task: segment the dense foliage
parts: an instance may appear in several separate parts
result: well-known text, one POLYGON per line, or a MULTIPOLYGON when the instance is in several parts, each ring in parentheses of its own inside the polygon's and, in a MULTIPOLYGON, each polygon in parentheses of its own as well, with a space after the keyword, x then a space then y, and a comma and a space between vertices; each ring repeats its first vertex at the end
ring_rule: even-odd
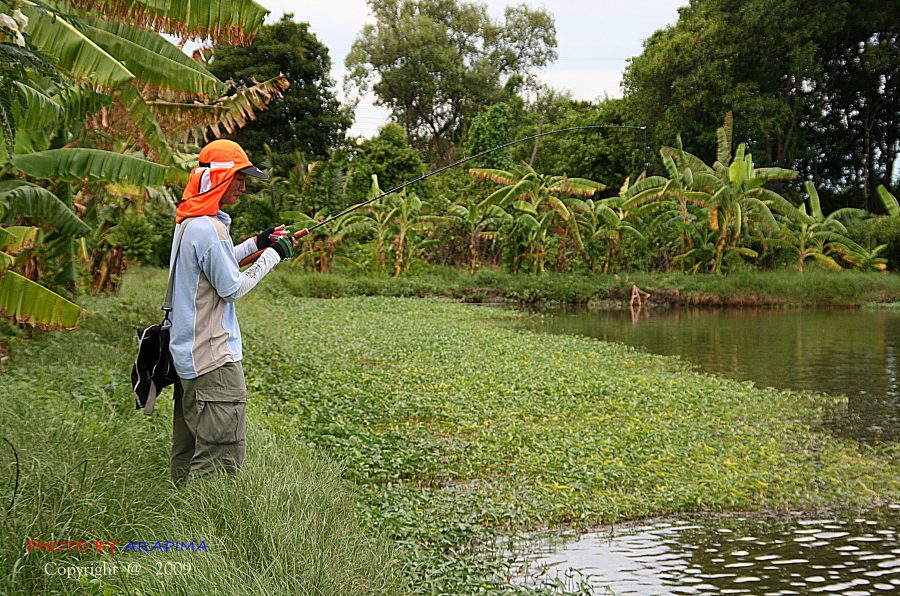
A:
POLYGON ((828 189, 826 209, 849 206, 877 209, 876 186, 889 183, 900 147, 900 120, 896 117, 900 98, 900 34, 895 5, 878 0, 818 2, 813 10, 808 3, 796 0, 693 0, 679 12, 678 23, 658 31, 645 42, 644 52, 630 62, 624 80, 628 110, 635 119, 650 126, 654 147, 670 143, 676 133, 709 161, 713 127, 725 111, 734 111, 740 122, 739 136, 768 164, 794 169, 828 189))
POLYGON ((290 86, 280 99, 275 100, 269 108, 234 134, 233 138, 251 155, 262 156, 265 145, 271 146, 276 163, 290 166, 292 153, 301 152, 309 159, 325 157, 342 141, 344 133, 350 124, 350 118, 335 97, 329 73, 331 66, 328 50, 309 29, 309 24, 293 22, 293 14, 285 14, 279 22, 261 27, 253 42, 247 46, 216 46, 208 63, 209 71, 222 80, 229 80, 240 86, 252 85, 255 80, 266 80, 283 74, 290 86))
MULTIPOLYGON (((613 190, 601 181, 565 175, 548 175, 522 161, 507 168, 470 168, 468 184, 453 184, 453 179, 420 184, 359 210, 351 221, 333 223, 334 229, 320 228, 307 242, 324 242, 349 267, 377 269, 401 276, 416 261, 459 265, 475 273, 488 250, 492 264, 503 263, 510 272, 581 271, 612 273, 623 271, 671 271, 723 273, 742 269, 790 267, 802 272, 810 259, 829 269, 883 270, 888 267, 896 200, 885 188, 878 195, 887 215, 881 217, 860 209, 846 208, 824 215, 817 187, 806 181, 803 202, 798 206, 775 189, 798 177, 796 170, 758 166, 744 142, 732 152, 734 123, 730 112, 716 131, 716 159, 710 164, 684 149, 679 136, 674 147, 663 146, 658 155, 666 175, 639 175, 613 190), (877 225, 862 223, 869 220, 885 222, 877 225)), ((421 166, 397 125, 387 125, 380 135, 350 151, 342 166, 346 206, 364 199, 364 182, 368 181, 371 198, 401 182, 398 173, 409 179, 418 175, 421 166)), ((305 202, 315 194, 320 171, 332 180, 338 160, 315 168, 304 178, 308 191, 298 192, 298 177, 276 177, 265 196, 282 210, 268 210, 269 216, 301 228, 334 212, 340 200, 327 207, 308 208, 305 202)), ((478 139, 494 133, 493 140, 503 140, 494 121, 509 118, 509 110, 500 106, 478 118, 478 139)), ((575 133, 562 140, 554 139, 552 159, 589 143, 589 134, 575 133)), ((639 136, 640 130, 614 129, 618 137, 639 136)), ((250 228, 237 228, 247 234, 265 221, 255 219, 250 228)), ((641 151, 635 146, 631 159, 640 159, 641 151)), ((315 271, 331 271, 320 264, 315 271)), ((481 148, 473 142, 470 151, 481 148)))
POLYGON ((237 0, 226 6, 202 2, 195 5, 193 15, 181 4, 160 8, 156 3, 134 0, 130 5, 58 2, 42 4, 14 0, 0 2, 0 122, 4 142, 0 144, 0 262, 0 310, 18 322, 49 326, 75 326, 81 310, 57 291, 71 298, 87 288, 96 291, 115 287, 128 261, 149 260, 153 252, 152 227, 146 220, 146 205, 172 215, 172 193, 166 185, 180 185, 196 158, 197 140, 238 128, 288 85, 282 76, 230 91, 229 87, 159 34, 206 35, 222 43, 249 41, 262 22, 266 10, 249 0, 237 0))
MULTIPOLYGON (((881 270, 898 268, 898 227, 889 169, 896 153, 896 32, 882 3, 857 12, 836 1, 806 19, 800 5, 759 0, 739 6, 728 0, 695 0, 682 10, 677 23, 653 35, 625 73, 626 98, 582 102, 536 82, 535 71, 555 59, 556 35, 551 14, 542 9, 508 7, 503 20, 491 19, 484 4, 459 0, 396 0, 372 4, 374 22, 359 33, 348 59, 350 85, 369 90, 392 109, 394 120, 371 139, 344 140, 348 110, 337 103, 328 77, 329 53, 306 24, 286 17, 263 27, 253 3, 218 16, 230 23, 217 29, 201 22, 198 30, 218 31, 211 57, 203 49, 190 59, 152 30, 183 32, 175 16, 139 22, 119 9, 108 12, 62 3, 36 15, 20 32, 15 18, 4 19, 1 79, 17 83, 4 88, 0 111, 6 141, 0 153, 13 153, 0 180, 0 210, 7 226, 0 265, 14 269, 1 279, 38 279, 72 298, 80 291, 114 288, 124 268, 135 261, 166 264, 172 205, 204 135, 230 135, 247 145, 253 160, 270 168, 272 181, 254 188, 233 210, 236 240, 280 221, 303 227, 447 162, 535 132, 588 124, 603 127, 551 136, 513 146, 419 183, 311 236, 298 252, 297 267, 322 272, 344 267, 402 275, 422 263, 460 266, 473 273, 484 267, 504 267, 511 272, 732 272, 750 269, 809 268, 881 270), (67 42, 89 48, 79 62, 54 44, 51 32, 65 19, 79 24, 74 30, 63 27, 67 42), (227 43, 252 41, 240 28, 253 21, 254 43, 232 49, 227 43), (140 50, 141 61, 125 60, 140 50), (277 100, 270 113, 259 109, 277 100)), ((4 0, 8 14, 26 15, 4 0)))

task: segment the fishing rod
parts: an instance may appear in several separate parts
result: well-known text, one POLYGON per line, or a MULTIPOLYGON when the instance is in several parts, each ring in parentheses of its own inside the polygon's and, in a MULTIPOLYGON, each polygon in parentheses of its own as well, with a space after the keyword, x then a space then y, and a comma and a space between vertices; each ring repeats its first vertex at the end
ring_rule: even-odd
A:
MULTIPOLYGON (((335 215, 328 218, 309 227, 299 230, 292 234, 295 240, 300 239, 316 229, 325 225, 341 217, 412 185, 444 171, 489 154, 506 148, 516 144, 550 135, 573 131, 595 129, 616 128, 642 130, 646 131, 646 126, 618 125, 581 125, 549 131, 541 132, 499 145, 433 170, 416 178, 380 194, 375 197, 353 205, 335 215)), ((242 267, 256 261, 264 250, 260 250, 240 260, 240 266, 242 267)))

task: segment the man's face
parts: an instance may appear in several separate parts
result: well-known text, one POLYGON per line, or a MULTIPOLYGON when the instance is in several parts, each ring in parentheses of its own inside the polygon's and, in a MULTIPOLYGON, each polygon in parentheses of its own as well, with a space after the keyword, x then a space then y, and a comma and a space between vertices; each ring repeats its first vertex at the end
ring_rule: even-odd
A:
POLYGON ((239 197, 245 190, 245 179, 246 175, 238 171, 234 176, 226 190, 220 202, 223 205, 232 205, 237 203, 239 197))

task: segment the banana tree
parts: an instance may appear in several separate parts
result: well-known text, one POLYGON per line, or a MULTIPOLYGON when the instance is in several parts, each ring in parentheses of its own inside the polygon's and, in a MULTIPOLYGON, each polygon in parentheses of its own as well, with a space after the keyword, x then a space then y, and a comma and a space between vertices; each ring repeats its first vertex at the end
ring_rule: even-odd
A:
POLYGON ((646 177, 642 176, 631 185, 627 179, 620 190, 621 208, 639 217, 653 217, 649 229, 663 232, 673 228, 678 231, 678 241, 677 256, 692 250, 695 246, 697 232, 695 224, 698 218, 698 211, 706 219, 709 194, 693 189, 695 175, 710 175, 714 171, 698 158, 684 151, 679 134, 677 138, 677 148, 663 147, 660 152, 661 158, 669 177, 656 176, 646 177))
MULTIPOLYGON (((512 230, 515 235, 524 238, 523 252, 515 256, 515 264, 522 258, 532 261, 531 271, 539 273, 544 271, 547 252, 546 246, 550 229, 554 230, 560 242, 557 253, 562 268, 567 250, 566 241, 573 232, 577 234, 577 227, 570 223, 571 212, 567 204, 568 200, 576 197, 587 198, 607 188, 604 184, 589 179, 540 174, 525 162, 510 171, 491 169, 472 169, 468 172, 477 178, 489 180, 502 186, 487 197, 484 202, 500 206, 513 216, 512 230)), ((577 246, 579 240, 572 240, 577 246)))
MULTIPOLYGON (((345 257, 336 254, 338 247, 347 240, 363 234, 371 230, 373 224, 362 214, 349 214, 335 220, 330 224, 317 229, 303 238, 299 251, 291 264, 292 267, 300 266, 322 273, 331 273, 335 262, 339 262, 359 268, 359 264, 345 257)), ((326 219, 329 214, 322 209, 311 216, 295 211, 282 212, 281 217, 285 220, 307 228, 326 219)))
POLYGON ((720 274, 723 260, 726 254, 736 252, 751 257, 757 255, 755 251, 741 244, 748 239, 751 224, 758 225, 757 229, 778 230, 771 208, 790 209, 790 203, 779 194, 763 186, 768 182, 792 180, 798 174, 794 171, 781 168, 756 168, 744 144, 739 145, 733 157, 731 153, 733 126, 732 114, 728 112, 722 125, 717 131, 717 158, 712 167, 706 165, 698 158, 684 151, 680 146, 676 149, 667 148, 663 153, 664 162, 671 175, 675 164, 683 169, 685 196, 704 206, 708 211, 709 226, 713 232, 717 233, 716 248, 709 271, 720 274), (668 164, 667 157, 672 159, 672 164, 668 164))
POLYGON ((436 223, 446 225, 457 225, 465 229, 467 237, 467 244, 469 252, 468 270, 473 274, 479 269, 479 249, 481 240, 485 239, 490 240, 496 237, 497 230, 502 224, 510 222, 512 218, 507 212, 497 205, 490 204, 485 201, 479 201, 469 198, 465 204, 456 204, 451 206, 447 215, 430 217, 436 223))
MULTIPOLYGON (((373 256, 372 260, 373 268, 378 267, 383 273, 387 268, 387 254, 393 218, 397 215, 397 211, 390 206, 388 202, 380 201, 370 205, 363 210, 363 214, 370 223, 369 226, 375 237, 375 242, 373 246, 373 256)), ((377 175, 373 173, 369 195, 367 198, 371 199, 382 194, 377 175)))
POLYGON ((420 215, 423 203, 415 193, 409 193, 405 190, 387 198, 389 207, 394 213, 389 218, 392 224, 392 232, 394 237, 389 248, 394 251, 394 264, 393 277, 399 277, 402 272, 407 271, 413 260, 414 249, 416 245, 417 233, 425 230, 428 224, 427 220, 420 215))
POLYGON ((862 266, 875 268, 884 260, 877 257, 883 246, 873 252, 867 251, 847 237, 848 231, 841 219, 868 216, 867 212, 857 209, 841 209, 825 216, 821 209, 818 193, 813 184, 807 180, 805 184, 808 196, 809 210, 805 203, 795 208, 782 210, 787 220, 787 224, 782 226, 780 236, 768 241, 770 245, 789 250, 795 254, 798 272, 804 272, 805 261, 813 259, 824 267, 834 270, 842 269, 841 265, 831 256, 838 253, 851 263, 858 263, 862 266))
POLYGON ((729 111, 722 126, 717 131, 717 160, 714 164, 715 176, 704 174, 695 177, 695 189, 709 194, 710 224, 711 230, 719 232, 715 257, 710 269, 711 273, 719 273, 726 250, 736 247, 749 223, 755 219, 771 230, 778 229, 771 207, 786 209, 790 203, 779 194, 763 186, 770 181, 785 181, 795 179, 798 172, 777 167, 759 168, 754 167, 752 155, 746 152, 746 145, 740 143, 732 159, 730 150, 732 142, 733 124, 732 116, 729 111))
MULTIPOLYGON (((58 187, 69 188, 61 197, 71 202, 71 185, 118 183, 140 186, 152 186, 185 180, 185 158, 173 149, 147 100, 153 99, 204 100, 223 96, 229 87, 159 34, 208 37, 215 42, 248 43, 267 12, 255 2, 242 0, 220 3, 209 0, 187 3, 160 3, 153 0, 121 0, 110 2, 0 0, 0 9, 5 27, 0 27, 0 125, 4 138, 0 151, 0 181, 6 182, 24 177, 47 181, 44 186, 31 185, 30 190, 16 190, 19 196, 40 194, 45 203, 58 187), (106 145, 100 148, 81 146, 104 139, 95 129, 108 130, 106 145)), ((237 123, 259 104, 261 95, 274 93, 269 86, 263 92, 238 95, 234 100, 220 101, 219 112, 226 112, 237 123)), ((7 281, 0 308, 10 312, 13 305, 37 295, 20 284, 7 281)), ((62 259, 73 262, 74 244, 61 232, 62 259)), ((68 220, 70 230, 79 227, 77 215, 68 220)), ((49 324, 30 316, 32 322, 49 324)))
POLYGON ((646 237, 635 224, 635 213, 629 211, 624 208, 625 200, 621 196, 597 201, 590 199, 582 201, 572 201, 572 208, 576 224, 580 229, 578 235, 579 246, 584 259, 595 273, 601 270, 600 265, 601 260, 597 249, 602 249, 604 253, 602 259, 602 273, 609 273, 610 265, 618 258, 622 240, 628 236, 641 241, 646 241, 646 237))
MULTIPOLYGON (((229 87, 160 35, 160 32, 191 36, 211 35, 214 42, 236 41, 248 42, 261 24, 267 11, 256 3, 245 0, 236 0, 226 3, 214 3, 210 0, 188 3, 159 3, 152 0, 124 0, 101 3, 56 1, 47 3, 0 0, 0 13, 13 9, 24 18, 22 32, 29 50, 52 63, 69 79, 84 82, 113 96, 116 100, 112 107, 121 110, 137 131, 132 140, 153 153, 159 163, 173 167, 176 162, 171 146, 147 102, 148 98, 210 99, 223 96, 229 87)), ((25 80, 31 112, 40 103, 47 105, 60 99, 36 77, 25 80)), ((124 128, 118 117, 114 124, 119 135, 124 128)))

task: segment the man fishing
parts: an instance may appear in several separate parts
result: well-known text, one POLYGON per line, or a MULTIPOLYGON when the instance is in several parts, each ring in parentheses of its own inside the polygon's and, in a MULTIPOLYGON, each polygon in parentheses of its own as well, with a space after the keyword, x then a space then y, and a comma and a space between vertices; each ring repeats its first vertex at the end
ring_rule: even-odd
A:
POLYGON ((189 478, 210 476, 219 473, 238 474, 246 453, 246 387, 241 363, 242 353, 241 335, 233 303, 246 294, 281 261, 292 258, 295 241, 279 226, 273 226, 235 247, 230 236, 231 217, 221 210, 222 206, 235 204, 244 190, 246 176, 263 179, 270 177, 251 163, 243 149, 231 140, 216 140, 205 146, 199 154, 199 166, 193 169, 177 210, 170 268, 174 268, 174 285, 169 348, 178 377, 174 389, 175 405, 170 473, 173 483, 180 484, 189 478), (259 255, 253 265, 241 273, 238 262, 259 250, 259 255))

